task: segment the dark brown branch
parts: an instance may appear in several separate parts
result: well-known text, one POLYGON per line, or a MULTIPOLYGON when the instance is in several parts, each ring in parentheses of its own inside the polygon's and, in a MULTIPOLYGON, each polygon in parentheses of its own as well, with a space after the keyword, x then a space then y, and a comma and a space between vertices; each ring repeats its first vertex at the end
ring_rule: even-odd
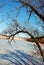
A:
POLYGON ((8 35, 4 34, 0 34, 0 35, 6 37, 10 37, 8 35))
POLYGON ((22 31, 18 31, 14 34, 10 35, 9 39, 11 36, 14 36, 18 34, 19 33, 27 33, 30 37, 31 35, 31 37, 34 41, 39 49, 40 52, 42 56, 44 62, 44 57, 40 44, 39 46, 39 42, 34 36, 33 38, 33 34, 32 36, 28 31, 20 30, 22 31))
MULTIPOLYGON (((33 42, 35 41, 31 38, 27 38, 19 37, 15 37, 16 40, 20 40, 19 39, 29 42, 33 42)), ((42 37, 35 37, 39 42, 40 44, 44 44, 44 36, 40 36, 42 37)), ((0 35, 1 37, 2 35, 2 39, 8 39, 10 36, 9 35, 1 34, 0 35)), ((1 39, 1 38, 0 37, 0 39, 1 39)))
MULTIPOLYGON (((44 36, 40 37, 35 37, 39 42, 40 44, 44 44, 44 36)), ((34 42, 35 41, 31 38, 26 38, 25 37, 26 41, 30 42, 34 42)))
POLYGON ((18 1, 20 2, 26 6, 29 6, 33 11, 34 12, 38 15, 43 22, 44 22, 44 15, 40 14, 32 5, 26 2, 24 2, 21 0, 18 1))
POLYGON ((6 39, 11 39, 10 43, 14 38, 14 36, 18 34, 19 33, 26 33, 30 36, 32 37, 30 38, 20 38, 22 39, 29 42, 32 41, 30 42, 35 42, 37 46, 38 47, 43 59, 44 61, 44 56, 40 45, 39 44, 40 40, 39 42, 39 39, 44 38, 44 36, 42 37, 33 37, 33 35, 31 35, 28 31, 20 30, 22 31, 18 31, 14 34, 12 34, 9 36, 2 34, 0 34, 1 35, 7 37, 6 39))

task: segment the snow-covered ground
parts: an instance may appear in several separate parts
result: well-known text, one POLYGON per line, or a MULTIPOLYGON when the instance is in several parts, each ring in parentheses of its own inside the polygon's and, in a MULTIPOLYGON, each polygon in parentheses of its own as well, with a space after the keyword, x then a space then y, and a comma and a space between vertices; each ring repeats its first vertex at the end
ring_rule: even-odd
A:
POLYGON ((42 59, 39 54, 37 54, 35 53, 39 51, 36 51, 39 49, 35 46, 34 48, 34 44, 25 42, 23 41, 15 41, 10 44, 12 44, 11 46, 8 42, 8 40, 0 40, 0 65, 31 65, 35 64, 36 65, 36 64, 41 65, 43 65, 42 60, 42 59), (34 54, 35 54, 35 55, 34 56, 34 54), (37 55, 38 55, 38 56, 37 57, 37 55), (32 57, 31 58, 31 56, 32 56, 32 57), (41 59, 40 60, 40 58, 41 58, 41 59))

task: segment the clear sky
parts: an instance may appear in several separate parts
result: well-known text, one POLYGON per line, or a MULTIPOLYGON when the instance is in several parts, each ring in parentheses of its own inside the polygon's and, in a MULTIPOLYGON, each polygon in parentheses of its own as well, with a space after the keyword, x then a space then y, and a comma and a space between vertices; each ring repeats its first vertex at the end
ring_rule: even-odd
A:
MULTIPOLYGON (((8 24, 6 24, 12 21, 12 19, 10 17, 17 19, 18 22, 20 22, 21 25, 22 25, 22 28, 23 26, 27 26, 27 29, 31 31, 33 31, 35 29, 35 30, 39 30, 39 31, 41 34, 44 34, 44 32, 41 25, 42 25, 42 21, 38 18, 38 16, 33 13, 32 13, 33 15, 31 16, 30 20, 28 21, 28 15, 30 14, 26 13, 26 8, 23 8, 20 11, 19 15, 18 15, 18 17, 16 17, 16 13, 17 13, 17 11, 15 11, 15 8, 18 7, 21 5, 20 3, 18 4, 18 3, 12 2, 12 0, 0 0, 0 6, 2 5, 3 7, 0 7, 0 22, 2 22, 2 23, 0 23, 0 34, 2 31, 8 27, 8 24), (27 22, 28 21, 28 24, 25 24, 25 22, 27 22), (38 21, 40 24, 38 24, 38 21), (41 23, 40 22, 41 21, 41 23), (36 23, 37 23, 37 24, 36 23), (40 25, 41 24, 41 25, 40 25)), ((35 2, 34 3, 35 3, 35 2)), ((32 3, 33 4, 33 3, 32 3)), ((44 24, 44 23, 43 23, 44 24)))

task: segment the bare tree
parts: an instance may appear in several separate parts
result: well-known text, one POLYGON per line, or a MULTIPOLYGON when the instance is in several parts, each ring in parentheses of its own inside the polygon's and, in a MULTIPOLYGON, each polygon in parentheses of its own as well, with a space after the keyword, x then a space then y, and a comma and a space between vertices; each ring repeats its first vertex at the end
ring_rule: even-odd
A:
MULTIPOLYGON (((21 28, 20 26, 14 18, 14 23, 11 24, 10 29, 7 30, 9 31, 6 30, 3 32, 7 31, 7 34, 9 32, 10 36, 9 34, 8 39, 10 39, 12 40, 8 43, 12 44, 11 43, 15 36, 16 35, 19 33, 26 33, 30 36, 32 37, 30 38, 25 39, 27 38, 19 38, 25 40, 29 42, 31 41, 32 43, 34 41, 39 49, 40 52, 42 56, 42 57, 44 61, 44 57, 40 44, 38 43, 43 43, 44 45, 44 41, 42 40, 41 42, 42 37, 44 40, 44 36, 39 37, 35 37, 24 28, 21 28), (13 29, 14 29, 14 30, 13 31, 13 29), (13 33, 12 34, 12 32, 13 32, 13 33)), ((39 34, 37 30, 35 30, 34 32, 35 36, 37 32, 37 36, 39 34)))
MULTIPOLYGON (((30 37, 31 35, 31 42, 34 41, 39 49, 40 52, 42 56, 42 57, 44 61, 44 57, 41 47, 39 43, 41 43, 40 40, 42 38, 44 38, 44 36, 38 37, 39 36, 39 34, 37 29, 36 31, 35 29, 34 34, 37 34, 38 36, 36 37, 35 37, 32 35, 33 31, 31 34, 29 30, 27 30, 26 26, 23 26, 23 28, 20 24, 20 22, 19 24, 15 18, 13 18, 9 17, 13 20, 12 21, 9 25, 8 30, 3 31, 3 32, 8 33, 8 31, 10 35, 9 35, 8 39, 12 38, 11 39, 11 42, 14 38, 16 34, 17 35, 19 33, 27 33, 30 37)), ((33 13, 37 15, 40 19, 40 21, 41 19, 44 24, 44 12, 43 14, 44 11, 43 10, 44 4, 43 5, 42 3, 44 3, 43 1, 44 0, 40 0, 36 3, 40 2, 38 3, 41 3, 41 4, 39 7, 38 4, 31 5, 33 4, 30 4, 36 0, 32 1, 34 0, 12 0, 12 2, 20 3, 21 5, 20 6, 13 10, 11 11, 13 12, 9 11, 9 13, 12 12, 10 13, 14 12, 18 10, 16 17, 19 15, 20 11, 22 8, 26 8, 27 12, 29 15, 28 20, 29 20, 32 14, 33 13), (42 11, 41 9, 42 6, 42 11), (42 2, 41 2, 41 1, 42 1, 42 2)), ((25 24, 27 24, 27 27, 29 22, 28 23, 27 20, 25 24)), ((25 40, 30 40, 28 39, 27 39, 25 40)), ((9 14, 9 16, 10 16, 10 15, 9 14)), ((28 28, 29 28, 29 27, 28 26, 28 28)), ((43 41, 43 43, 44 43, 44 42, 43 41)))

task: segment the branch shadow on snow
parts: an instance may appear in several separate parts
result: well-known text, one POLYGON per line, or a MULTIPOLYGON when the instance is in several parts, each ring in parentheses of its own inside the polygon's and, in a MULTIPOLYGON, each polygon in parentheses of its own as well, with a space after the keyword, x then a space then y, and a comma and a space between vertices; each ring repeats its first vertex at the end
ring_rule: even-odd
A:
MULTIPOLYGON (((35 65, 43 65, 43 64, 34 59, 34 58, 23 51, 17 50, 15 52, 11 51, 10 52, 9 49, 7 54, 0 54, 0 59, 2 59, 10 61, 12 64, 17 65, 32 65, 30 64, 35 65)), ((9 65, 9 64, 8 63, 8 65, 9 65)))

